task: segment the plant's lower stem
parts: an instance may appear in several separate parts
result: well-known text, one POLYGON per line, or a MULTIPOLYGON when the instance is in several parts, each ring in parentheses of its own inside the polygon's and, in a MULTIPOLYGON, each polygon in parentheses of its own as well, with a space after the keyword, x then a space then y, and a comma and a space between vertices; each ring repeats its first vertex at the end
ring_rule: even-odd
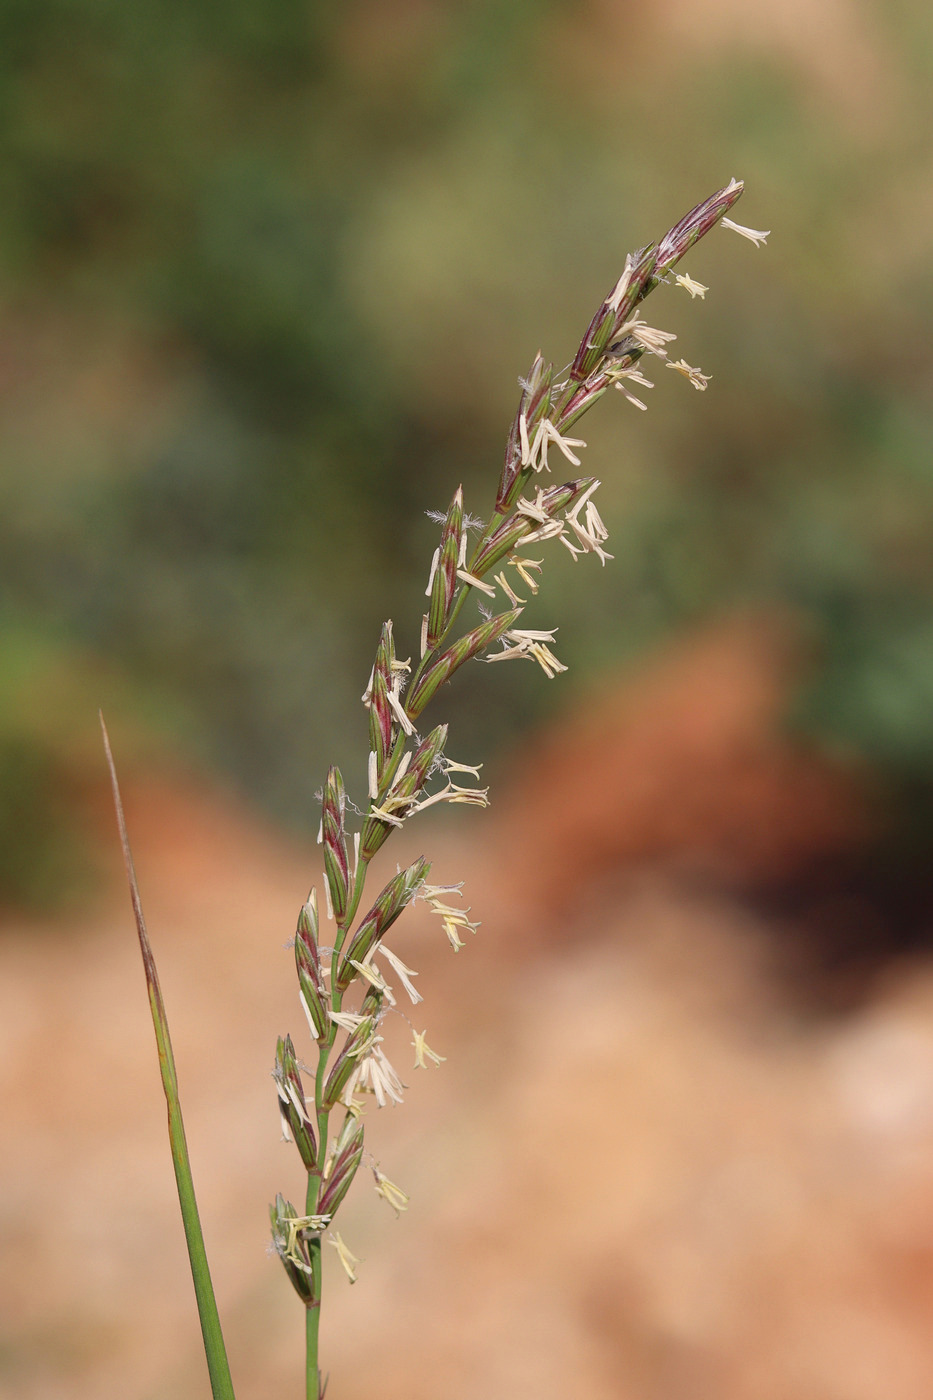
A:
MULTIPOLYGON (((336 1028, 333 1024, 328 1040, 320 1045, 314 1097, 318 1135, 317 1155, 315 1169, 308 1174, 305 1210, 307 1217, 316 1214, 320 1203, 328 1148, 330 1110, 323 1106, 324 1091, 328 1061, 335 1037, 336 1028)), ((316 1234, 309 1242, 309 1253, 312 1272, 312 1303, 306 1310, 306 1400, 320 1400, 319 1329, 322 1294, 322 1281, 321 1234, 316 1234)), ((339 1005, 340 996, 335 987, 332 999, 339 1005)))
MULTIPOLYGON (((319 1333, 322 1287, 321 1235, 317 1234, 309 1240, 309 1253, 312 1272, 312 1299, 306 1310, 306 1400, 320 1400, 319 1333)), ((317 1118, 319 1137, 316 1169, 308 1174, 305 1210, 307 1216, 316 1215, 321 1194, 322 1178, 327 1149, 329 1130, 329 1111, 318 1107, 317 1118)), ((317 1107, 321 1100, 329 1046, 320 1049, 315 1099, 317 1107)))
MULTIPOLYGON (((312 1269, 313 1292, 314 1296, 312 1303, 306 1309, 306 1400, 320 1400, 319 1333, 321 1302, 322 1269, 321 1264, 321 1239, 319 1235, 311 1240, 309 1250, 312 1269)), ((309 1180, 309 1196, 311 1192, 311 1184, 309 1180)))

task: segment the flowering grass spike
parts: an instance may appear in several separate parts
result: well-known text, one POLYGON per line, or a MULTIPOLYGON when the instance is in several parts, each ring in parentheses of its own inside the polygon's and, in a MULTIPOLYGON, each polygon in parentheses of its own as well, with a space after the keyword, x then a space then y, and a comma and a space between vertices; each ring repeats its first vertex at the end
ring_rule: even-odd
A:
MULTIPOLYGON (((639 312, 647 296, 662 284, 675 285, 704 300, 709 288, 674 267, 718 222, 760 245, 768 234, 735 224, 727 215, 744 190, 734 179, 680 220, 660 241, 627 256, 621 273, 593 317, 568 370, 560 375, 538 352, 526 377, 508 439, 493 512, 479 524, 465 512, 462 487, 457 487, 446 512, 427 512, 442 528, 428 572, 418 662, 398 659, 392 621, 384 623, 363 701, 369 720, 368 793, 357 831, 348 830, 348 814, 355 812, 338 769, 331 767, 323 789, 321 827, 327 921, 322 928, 314 890, 300 911, 295 946, 300 1001, 317 1054, 317 1065, 306 1069, 289 1035, 280 1039, 274 1069, 283 1133, 296 1147, 307 1176, 303 1215, 280 1195, 272 1208, 273 1244, 307 1312, 307 1400, 324 1396, 318 1361, 322 1239, 326 1236, 352 1284, 360 1262, 331 1224, 367 1154, 364 1145, 366 1104, 401 1104, 406 1086, 384 1051, 383 1025, 404 998, 414 1006, 423 1000, 413 981, 418 975, 383 938, 414 900, 422 898, 437 915, 454 952, 478 926, 456 902, 461 887, 428 885, 429 864, 422 857, 390 879, 362 919, 358 914, 371 860, 395 829, 440 801, 486 806, 487 789, 459 781, 464 774, 478 781, 479 770, 446 757, 447 725, 420 734, 419 717, 458 670, 472 660, 531 659, 551 679, 567 669, 552 650, 556 629, 524 626, 527 598, 537 594, 544 560, 527 557, 524 550, 558 540, 575 559, 593 553, 605 566, 608 533, 593 499, 600 483, 591 476, 548 482, 563 463, 579 469, 586 442, 570 430, 611 387, 639 409, 647 407, 628 387, 653 388, 639 364, 646 354, 659 360, 704 391, 712 376, 667 352, 676 334, 650 326, 639 312), (471 623, 464 616, 473 594, 494 601, 471 623), (471 549, 468 529, 480 529, 471 549)), ((376 1192, 398 1215, 408 1207, 409 1196, 372 1163, 376 1192)), ((415 1068, 439 1067, 444 1060, 412 1026, 415 1068)))

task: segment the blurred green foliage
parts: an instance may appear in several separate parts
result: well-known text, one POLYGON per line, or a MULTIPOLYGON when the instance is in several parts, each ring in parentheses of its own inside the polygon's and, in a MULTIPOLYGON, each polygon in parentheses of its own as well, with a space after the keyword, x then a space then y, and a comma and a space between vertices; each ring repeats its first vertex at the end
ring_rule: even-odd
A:
MULTIPOLYGON (((489 0, 319 4, 147 0, 9 0, 0 10, 0 389, 5 403, 0 488, 0 644, 34 633, 110 666, 119 703, 105 686, 98 702, 165 710, 188 744, 287 819, 313 823, 311 795, 332 758, 360 780, 361 692, 382 616, 412 622, 404 648, 414 648, 433 533, 423 509, 445 507, 458 480, 477 514, 489 508, 517 383, 538 348, 562 364, 630 248, 644 244, 734 173, 748 182, 738 218, 775 231, 767 253, 720 233, 699 247, 687 269, 712 287, 705 304, 661 288, 649 319, 679 332, 683 355, 715 376, 703 397, 661 368, 648 415, 605 402, 585 424, 617 563, 603 573, 560 559, 531 625, 560 625, 559 654, 583 674, 719 610, 760 603, 797 609, 812 637, 816 666, 797 719, 825 741, 916 780, 933 778, 933 427, 930 406, 933 263, 929 240, 933 113, 933 16, 922 0, 867 4, 819 46, 774 24, 772 6, 711 6, 704 32, 626 4, 489 0)), ((52 795, 61 754, 7 709, 0 713, 0 765, 7 774, 0 825, 17 870, 43 869, 58 840, 52 795), (48 824, 13 815, 28 788, 48 824)), ((530 668, 479 668, 449 702, 455 755, 474 762, 560 695, 530 668)), ((76 735, 94 729, 91 707, 73 714, 76 735)))

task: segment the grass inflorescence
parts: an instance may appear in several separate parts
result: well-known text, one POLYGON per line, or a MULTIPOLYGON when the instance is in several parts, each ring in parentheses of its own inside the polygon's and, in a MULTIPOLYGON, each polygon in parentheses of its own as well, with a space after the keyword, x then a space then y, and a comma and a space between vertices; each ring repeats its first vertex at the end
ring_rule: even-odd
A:
MULTIPOLYGON (((649 325, 639 312, 647 296, 662 284, 677 285, 695 299, 710 289, 675 268, 698 240, 720 223, 759 244, 767 234, 735 224, 728 215, 744 188, 734 179, 687 214, 657 242, 626 257, 623 270, 592 318, 570 365, 558 374, 539 352, 522 384, 492 511, 478 526, 465 511, 462 486, 454 491, 429 569, 418 662, 399 658, 392 621, 384 622, 363 701, 369 720, 368 794, 362 810, 349 801, 339 769, 331 767, 322 791, 319 839, 323 849, 323 917, 314 889, 300 911, 294 947, 300 998, 318 1060, 306 1068, 289 1035, 279 1039, 274 1070, 284 1136, 294 1142, 308 1179, 302 1211, 279 1194, 271 1209, 273 1245, 307 1311, 307 1400, 319 1400, 324 1391, 318 1359, 323 1240, 331 1245, 352 1283, 359 1262, 334 1226, 335 1217, 366 1156, 365 1106, 401 1103, 405 1085, 385 1054, 381 1026, 403 996, 416 1005, 415 973, 384 940, 392 927, 417 898, 434 910, 455 952, 477 925, 462 906, 460 886, 429 885, 430 865, 422 856, 393 877, 361 916, 369 863, 391 835, 417 813, 441 802, 486 806, 488 799, 478 768, 449 758, 445 723, 421 734, 418 721, 445 684, 469 661, 532 660, 551 678, 566 669, 554 652, 554 629, 525 627, 522 616, 530 598, 538 593, 543 560, 525 552, 556 540, 576 559, 590 553, 606 564, 608 533, 595 503, 599 480, 581 475, 559 483, 544 480, 559 466, 580 467, 585 441, 571 434, 587 411, 612 388, 641 410, 645 401, 632 391, 654 387, 643 371, 644 357, 659 359, 702 392, 712 376, 667 352, 676 335, 649 325), (463 613, 472 596, 480 605, 480 620, 468 625, 463 613)), ((398 1215, 409 1204, 407 1194, 372 1164, 376 1191, 398 1215)), ((416 1066, 438 1065, 443 1060, 412 1027, 416 1066)))

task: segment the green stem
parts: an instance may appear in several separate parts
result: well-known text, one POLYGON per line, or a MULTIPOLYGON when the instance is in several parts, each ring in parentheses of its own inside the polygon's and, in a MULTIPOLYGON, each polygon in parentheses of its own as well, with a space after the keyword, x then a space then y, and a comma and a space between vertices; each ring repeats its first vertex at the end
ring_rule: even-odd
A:
MULTIPOLYGON (((306 1309, 306 1400, 320 1400, 319 1331, 322 1291, 321 1235, 317 1234, 309 1242, 309 1253, 312 1272, 312 1298, 306 1309)), ((322 1101, 328 1060, 335 1038, 336 1028, 335 1024, 326 1042, 319 1046, 319 1057, 315 1085, 316 1118, 318 1130, 318 1144, 315 1168, 308 1173, 305 1207, 305 1216, 312 1216, 318 1211, 329 1138, 329 1110, 320 1106, 322 1101)))
MULTIPOLYGON (((320 1400, 321 1393, 319 1359, 319 1329, 321 1308, 322 1282, 321 1236, 316 1234, 309 1243, 309 1253, 312 1271, 313 1297, 306 1310, 306 1400, 320 1400)), ((309 1175, 306 1215, 315 1213, 320 1180, 309 1175)))

